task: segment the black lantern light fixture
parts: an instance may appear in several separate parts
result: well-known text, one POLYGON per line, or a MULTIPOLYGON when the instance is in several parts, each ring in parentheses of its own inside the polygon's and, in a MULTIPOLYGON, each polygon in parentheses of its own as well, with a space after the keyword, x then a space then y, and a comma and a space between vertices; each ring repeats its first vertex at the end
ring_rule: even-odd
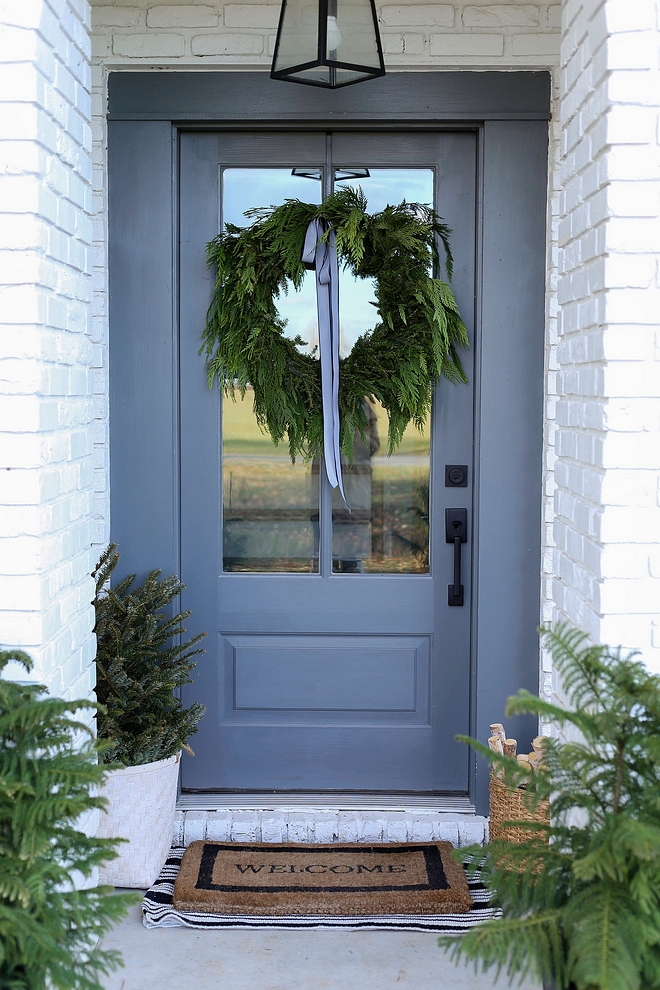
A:
POLYGON ((271 78, 330 88, 335 88, 385 75, 381 41, 378 29, 375 0, 283 0, 271 72, 271 78))

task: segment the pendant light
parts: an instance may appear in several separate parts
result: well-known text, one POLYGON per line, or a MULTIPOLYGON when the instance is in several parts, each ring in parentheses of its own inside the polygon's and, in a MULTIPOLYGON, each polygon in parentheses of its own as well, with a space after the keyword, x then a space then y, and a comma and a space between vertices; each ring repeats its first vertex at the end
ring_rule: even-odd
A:
POLYGON ((270 78, 329 88, 335 88, 385 75, 381 41, 378 29, 375 0, 283 0, 270 78))

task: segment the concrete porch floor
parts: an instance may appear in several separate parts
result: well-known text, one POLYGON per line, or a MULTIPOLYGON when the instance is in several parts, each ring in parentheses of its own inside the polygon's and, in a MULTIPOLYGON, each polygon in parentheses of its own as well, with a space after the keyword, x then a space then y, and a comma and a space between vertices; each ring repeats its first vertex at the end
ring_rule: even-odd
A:
MULTIPOLYGON (((491 975, 475 974, 472 968, 455 967, 437 946, 437 936, 427 933, 395 932, 333 932, 198 931, 180 928, 147 930, 142 926, 140 907, 131 908, 130 915, 103 940, 103 947, 121 950, 125 966, 105 981, 106 990, 377 990, 506 990, 510 984, 504 976, 497 982, 491 975)), ((519 984, 513 983, 522 990, 541 990, 536 983, 529 981, 519 984)))

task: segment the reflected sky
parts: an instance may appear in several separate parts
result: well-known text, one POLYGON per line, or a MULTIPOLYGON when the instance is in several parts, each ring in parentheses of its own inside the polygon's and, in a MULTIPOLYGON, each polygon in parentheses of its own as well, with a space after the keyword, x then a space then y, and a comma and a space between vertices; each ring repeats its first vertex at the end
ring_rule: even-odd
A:
MULTIPOLYGON (((250 208, 282 205, 287 198, 297 198, 309 202, 320 203, 322 188, 320 180, 292 175, 292 168, 225 168, 222 173, 222 222, 244 227, 248 222, 243 213, 250 208)), ((339 186, 362 187, 367 197, 367 210, 377 212, 404 200, 434 205, 434 173, 432 168, 388 169, 370 169, 370 178, 340 180, 339 186)), ((346 271, 340 271, 340 351, 342 357, 348 356, 359 335, 373 328, 377 320, 377 312, 372 304, 375 300, 373 279, 356 279, 346 271)), ((278 310, 281 317, 287 321, 286 336, 302 336, 310 350, 318 345, 315 284, 313 272, 307 272, 300 292, 291 291, 278 300, 278 310)))

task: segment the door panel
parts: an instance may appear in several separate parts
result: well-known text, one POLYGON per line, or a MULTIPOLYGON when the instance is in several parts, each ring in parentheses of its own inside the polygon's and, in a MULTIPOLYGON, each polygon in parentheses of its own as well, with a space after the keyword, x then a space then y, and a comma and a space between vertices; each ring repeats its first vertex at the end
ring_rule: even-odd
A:
POLYGON ((429 638, 409 637, 324 637, 288 636, 267 637, 232 636, 225 638, 231 652, 232 669, 229 673, 234 687, 233 712, 257 711, 306 712, 305 719, 333 711, 333 719, 342 714, 363 721, 363 714, 405 713, 420 712, 428 722, 428 668, 429 638))
MULTIPOLYGON (((454 230, 454 288, 471 334, 474 308, 476 176, 476 133, 465 131, 415 134, 182 134, 180 156, 181 577, 187 587, 182 601, 209 632, 208 651, 187 694, 208 707, 195 742, 196 758, 183 761, 183 788, 194 790, 337 790, 467 792, 468 756, 453 736, 469 729, 470 583, 468 547, 464 554, 465 607, 449 608, 446 591, 452 575, 452 549, 444 539, 444 508, 459 505, 470 508, 473 456, 471 351, 464 355, 469 387, 440 382, 425 435, 411 431, 399 454, 387 459, 382 410, 373 409, 373 435, 347 480, 355 504, 352 516, 334 500, 317 458, 309 466, 287 464, 286 453, 255 433, 249 422, 249 409, 225 399, 225 425, 219 388, 209 390, 198 348, 213 280, 205 265, 204 244, 218 232, 224 200, 227 216, 248 189, 247 205, 258 207, 273 178, 288 189, 293 168, 319 178, 297 177, 300 198, 312 199, 331 169, 338 182, 362 183, 373 210, 401 200, 409 189, 434 194, 436 208, 454 230), (468 488, 445 489, 444 464, 468 463, 468 488), (360 168, 370 175, 350 179, 360 168)), ((350 286, 346 274, 339 289, 353 313, 368 303, 369 286, 350 286)))

